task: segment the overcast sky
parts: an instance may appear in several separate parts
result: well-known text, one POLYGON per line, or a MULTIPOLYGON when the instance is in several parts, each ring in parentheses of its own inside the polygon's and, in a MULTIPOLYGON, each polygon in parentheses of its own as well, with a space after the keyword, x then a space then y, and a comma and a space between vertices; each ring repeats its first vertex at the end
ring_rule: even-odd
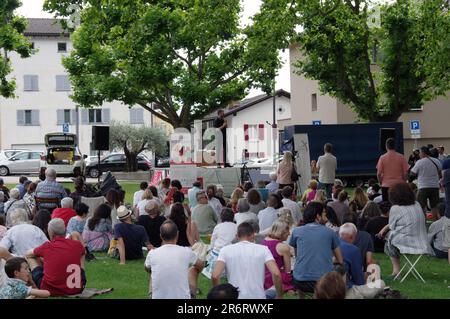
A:
MULTIPOLYGON (((18 11, 18 13, 26 17, 33 18, 52 18, 52 15, 43 11, 42 8, 44 0, 22 0, 23 5, 18 11)), ((285 90, 290 91, 290 81, 288 61, 288 50, 286 50, 285 53, 282 53, 282 57, 285 62, 283 68, 279 71, 279 75, 277 78, 277 83, 276 88, 285 90)), ((244 0, 244 21, 247 21, 248 18, 258 12, 260 6, 261 0, 244 0)), ((252 90, 248 96, 253 96, 262 92, 256 90, 252 90)))

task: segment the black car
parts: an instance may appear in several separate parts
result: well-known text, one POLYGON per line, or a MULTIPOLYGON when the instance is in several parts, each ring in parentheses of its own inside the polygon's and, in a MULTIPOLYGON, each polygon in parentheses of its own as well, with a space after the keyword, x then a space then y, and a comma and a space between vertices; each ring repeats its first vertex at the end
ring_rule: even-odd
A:
MULTIPOLYGON (((86 175, 93 178, 97 178, 102 172, 109 172, 107 171, 115 172, 126 171, 126 158, 124 154, 112 154, 107 156, 100 160, 100 173, 98 169, 97 161, 91 162, 86 168, 86 175)), ((152 168, 152 164, 146 157, 142 155, 137 155, 138 165, 138 170, 148 171, 152 168)))

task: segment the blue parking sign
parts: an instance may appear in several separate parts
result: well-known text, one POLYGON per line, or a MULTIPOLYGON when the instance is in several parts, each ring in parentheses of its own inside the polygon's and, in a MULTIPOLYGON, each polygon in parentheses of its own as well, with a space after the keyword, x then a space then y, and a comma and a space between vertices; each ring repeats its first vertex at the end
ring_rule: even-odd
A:
POLYGON ((69 133, 69 123, 65 123, 62 125, 63 133, 69 133))
POLYGON ((420 132, 420 121, 416 120, 415 121, 411 121, 410 123, 411 131, 415 131, 419 130, 420 132))
POLYGON ((315 120, 311 122, 313 123, 311 124, 316 125, 321 125, 321 121, 319 120, 315 120))

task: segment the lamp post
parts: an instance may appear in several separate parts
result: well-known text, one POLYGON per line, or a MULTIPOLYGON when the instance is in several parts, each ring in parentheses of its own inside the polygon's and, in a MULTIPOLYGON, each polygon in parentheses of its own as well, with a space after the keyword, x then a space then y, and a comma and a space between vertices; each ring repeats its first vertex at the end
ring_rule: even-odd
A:
POLYGON ((273 114, 272 129, 273 149, 273 165, 276 165, 276 140, 277 134, 275 134, 276 131, 274 130, 277 130, 276 115, 276 97, 275 80, 274 78, 273 89, 273 114))

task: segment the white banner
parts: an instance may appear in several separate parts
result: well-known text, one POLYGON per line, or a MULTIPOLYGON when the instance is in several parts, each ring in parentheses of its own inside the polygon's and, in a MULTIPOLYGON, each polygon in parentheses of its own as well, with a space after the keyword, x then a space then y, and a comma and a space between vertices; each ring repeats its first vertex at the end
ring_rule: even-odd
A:
POLYGON ((294 141, 295 149, 297 153, 296 163, 297 171, 301 176, 299 179, 299 194, 301 194, 308 188, 309 182, 311 179, 311 172, 309 143, 308 134, 294 134, 294 141))

